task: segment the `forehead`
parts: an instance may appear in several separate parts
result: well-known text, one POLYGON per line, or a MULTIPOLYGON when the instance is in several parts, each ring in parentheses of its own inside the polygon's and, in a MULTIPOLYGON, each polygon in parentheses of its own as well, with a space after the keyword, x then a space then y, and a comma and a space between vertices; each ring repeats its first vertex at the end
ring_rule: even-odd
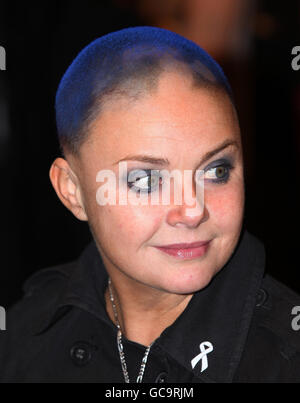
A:
POLYGON ((191 153, 197 148, 205 150, 226 138, 239 138, 239 128, 235 110, 228 96, 219 89, 194 87, 191 78, 174 72, 168 72, 162 76, 155 92, 147 93, 135 101, 128 102, 126 96, 116 99, 107 106, 91 127, 90 135, 86 143, 82 145, 83 152, 91 158, 95 157, 101 153, 101 160, 108 165, 133 151, 137 152, 166 153, 191 153))

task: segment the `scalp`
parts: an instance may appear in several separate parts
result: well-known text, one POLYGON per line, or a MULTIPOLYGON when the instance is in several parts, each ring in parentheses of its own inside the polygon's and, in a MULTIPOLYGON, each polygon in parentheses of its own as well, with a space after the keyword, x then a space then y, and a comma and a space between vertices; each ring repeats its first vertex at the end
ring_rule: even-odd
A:
POLYGON ((127 97, 128 100, 135 100, 147 93, 156 91, 160 74, 168 68, 176 69, 182 73, 192 75, 195 86, 220 87, 232 98, 232 92, 228 81, 219 65, 201 48, 193 42, 179 35, 164 29, 152 27, 134 27, 111 33, 95 40, 80 52, 66 71, 58 87, 55 104, 58 135, 62 152, 67 151, 76 155, 88 135, 90 125, 101 112, 104 104, 115 98, 127 97))

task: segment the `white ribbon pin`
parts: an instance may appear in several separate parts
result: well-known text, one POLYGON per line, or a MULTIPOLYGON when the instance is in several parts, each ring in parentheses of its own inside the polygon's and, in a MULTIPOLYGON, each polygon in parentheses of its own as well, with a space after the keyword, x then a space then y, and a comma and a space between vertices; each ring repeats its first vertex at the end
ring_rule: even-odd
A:
POLYGON ((209 353, 213 351, 213 344, 207 341, 206 342, 202 342, 199 347, 200 349, 200 354, 199 354, 191 360, 191 363, 193 370, 194 368, 201 359, 202 361, 202 365, 201 372, 205 371, 208 367, 208 363, 207 356, 209 353))

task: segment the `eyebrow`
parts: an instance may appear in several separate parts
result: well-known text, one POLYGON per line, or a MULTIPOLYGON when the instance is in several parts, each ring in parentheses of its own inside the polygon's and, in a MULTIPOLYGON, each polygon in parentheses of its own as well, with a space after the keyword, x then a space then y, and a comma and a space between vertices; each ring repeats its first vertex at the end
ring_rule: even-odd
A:
MULTIPOLYGON (((165 158, 159 158, 149 155, 127 155, 127 156, 116 162, 112 165, 115 165, 120 162, 125 161, 139 161, 152 164, 154 165, 163 166, 169 166, 170 164, 169 160, 165 158)), ((234 146, 238 148, 239 146, 238 142, 235 140, 227 139, 216 148, 213 150, 209 151, 203 156, 199 165, 201 165, 220 152, 230 146, 234 146)))

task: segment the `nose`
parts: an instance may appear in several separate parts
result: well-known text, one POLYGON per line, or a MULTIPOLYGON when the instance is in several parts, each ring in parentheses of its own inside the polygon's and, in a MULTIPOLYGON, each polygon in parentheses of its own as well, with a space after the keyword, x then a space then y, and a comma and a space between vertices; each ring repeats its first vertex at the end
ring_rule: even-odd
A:
POLYGON ((205 203, 204 182, 198 182, 198 186, 193 180, 192 184, 189 180, 184 180, 184 183, 182 187, 182 193, 181 197, 182 203, 179 205, 173 202, 169 207, 167 214, 167 221, 169 225, 179 227, 185 226, 189 228, 195 228, 208 219, 208 212, 205 203))

